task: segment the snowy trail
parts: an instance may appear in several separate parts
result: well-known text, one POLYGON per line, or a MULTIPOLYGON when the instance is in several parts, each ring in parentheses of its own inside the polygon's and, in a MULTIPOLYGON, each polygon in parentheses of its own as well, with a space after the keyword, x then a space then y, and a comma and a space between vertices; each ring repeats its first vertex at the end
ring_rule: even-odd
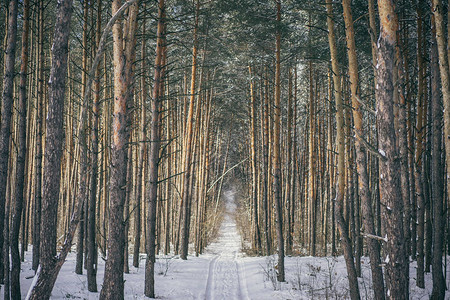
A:
POLYGON ((241 239, 234 217, 236 206, 234 201, 235 191, 228 191, 224 193, 226 201, 226 213, 219 232, 219 236, 216 242, 212 243, 206 250, 206 252, 216 255, 211 261, 209 267, 207 283, 205 295, 207 299, 219 300, 226 299, 249 299, 242 266, 241 268, 238 257, 241 249, 241 239))

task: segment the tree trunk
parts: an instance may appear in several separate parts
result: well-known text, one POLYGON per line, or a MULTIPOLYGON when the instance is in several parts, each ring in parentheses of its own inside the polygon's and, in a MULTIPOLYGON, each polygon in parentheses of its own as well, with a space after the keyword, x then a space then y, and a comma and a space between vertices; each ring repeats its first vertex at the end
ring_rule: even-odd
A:
MULTIPOLYGON (((87 209, 88 188, 87 169, 87 137, 86 139, 87 131, 87 125, 80 122, 79 127, 80 129, 79 142, 76 146, 80 148, 80 154, 78 170, 79 170, 78 179, 78 191, 77 198, 83 203, 82 208, 82 212, 80 218, 78 231, 75 274, 82 274, 83 268, 83 257, 85 245, 85 219, 88 214, 87 209)), ((82 63, 82 71, 81 94, 84 95, 86 90, 88 53, 87 45, 88 31, 88 0, 83 0, 83 29, 82 46, 83 50, 82 63)), ((82 114, 86 112, 82 111, 79 113, 82 114)))
POLYGON ((393 107, 394 103, 394 70, 395 48, 397 44, 397 37, 398 23, 395 11, 395 1, 389 0, 378 0, 378 4, 381 27, 378 43, 378 59, 376 96, 377 100, 377 121, 379 136, 379 152, 381 156, 379 168, 380 172, 380 187, 382 206, 382 216, 385 226, 386 280, 388 289, 387 294, 389 299, 408 299, 409 282, 407 280, 405 268, 407 264, 403 233, 403 203, 397 199, 401 199, 401 185, 399 173, 400 167, 394 123, 393 107))
MULTIPOLYGON (((363 220, 365 232, 375 236, 374 218, 372 212, 372 201, 369 188, 369 181, 367 169, 367 157, 366 148, 363 142, 365 138, 362 109, 359 97, 359 81, 354 29, 350 1, 348 0, 343 0, 342 4, 343 6, 344 18, 346 29, 346 36, 348 53, 349 67, 349 72, 351 84, 351 95, 353 111, 353 116, 355 136, 356 164, 358 176, 358 189, 362 204, 363 212, 363 220)), ((370 258, 370 263, 372 274, 372 279, 375 299, 381 300, 385 298, 384 287, 383 274, 381 266, 379 241, 375 239, 367 239, 367 245, 370 258)), ((359 237, 359 231, 355 235, 359 237)))
POLYGON ((63 136, 64 132, 63 121, 65 87, 67 71, 68 45, 72 12, 72 0, 62 0, 58 2, 57 15, 52 50, 52 64, 49 82, 49 101, 46 127, 45 158, 45 162, 43 178, 42 201, 42 213, 40 237, 41 242, 40 247, 40 267, 37 274, 36 282, 30 289, 27 299, 49 299, 57 276, 56 244, 57 215, 60 186, 61 164, 63 136))
POLYGON ((190 98, 189 108, 187 118, 186 131, 185 133, 186 137, 184 151, 185 155, 184 162, 184 172, 182 192, 182 221, 181 244, 181 251, 180 256, 183 260, 187 259, 189 247, 190 216, 190 206, 191 198, 189 194, 189 189, 191 177, 190 168, 191 170, 193 135, 193 127, 194 103, 196 98, 195 91, 196 81, 197 59, 198 46, 197 35, 199 19, 199 0, 197 0, 196 3, 195 23, 193 35, 194 46, 193 47, 192 60, 190 98))
POLYGON ((150 105, 151 122, 150 125, 150 136, 149 171, 149 179, 147 197, 148 204, 147 209, 147 226, 148 226, 146 239, 147 245, 147 258, 145 270, 145 287, 144 292, 147 297, 155 298, 154 266, 155 262, 156 221, 157 215, 156 216, 157 200, 159 159, 160 147, 160 129, 161 125, 160 112, 161 101, 163 96, 161 87, 163 83, 163 55, 165 44, 165 0, 159 0, 158 16, 157 39, 154 78, 153 94, 150 105))
POLYGON ((18 4, 18 0, 10 0, 8 8, 8 27, 5 59, 4 68, 3 89, 2 93, 0 139, 0 284, 3 283, 4 270, 3 261, 3 247, 4 239, 3 232, 5 216, 5 208, 7 184, 8 172, 8 163, 10 155, 10 136, 11 122, 13 103, 13 84, 15 73, 15 58, 17 34, 17 26, 18 4))
POLYGON ((283 227, 282 198, 281 165, 281 148, 280 138, 281 116, 281 58, 280 54, 281 50, 281 34, 280 30, 281 22, 281 0, 276 0, 277 12, 277 21, 276 44, 276 59, 275 82, 274 116, 274 133, 273 142, 274 154, 273 159, 274 179, 273 184, 276 221, 276 229, 278 249, 278 268, 277 279, 280 283, 285 281, 284 258, 284 246, 283 227))
MULTIPOLYGON (((134 48, 133 42, 134 38, 134 27, 130 27, 130 31, 125 31, 120 21, 113 24, 113 30, 114 76, 114 90, 113 129, 111 145, 111 168, 109 192, 109 214, 108 245, 108 256, 105 267, 105 273, 103 286, 100 295, 100 299, 122 299, 124 295, 123 266, 124 266, 124 233, 125 229, 124 222, 124 208, 126 195, 127 157, 127 143, 129 140, 129 133, 127 111, 127 107, 129 103, 132 80, 129 78, 133 62, 130 53, 130 48, 134 48)), ((138 9, 136 4, 129 9, 128 20, 135 18, 138 9)), ((112 3, 112 11, 115 15, 121 6, 121 0, 114 0, 112 3)))
POLYGON ((252 241, 253 249, 259 254, 261 251, 261 242, 259 225, 258 212, 258 201, 257 178, 257 172, 256 133, 256 108, 254 90, 253 83, 251 66, 249 66, 250 82, 250 120, 251 126, 250 130, 251 140, 251 155, 252 159, 251 163, 252 167, 252 213, 253 211, 252 220, 252 230, 253 234, 252 241))
MULTIPOLYGON (((140 132, 139 154, 137 184, 136 188, 137 190, 135 202, 135 233, 133 257, 133 266, 137 268, 139 267, 139 259, 141 239, 141 203, 143 198, 145 183, 143 186, 143 182, 145 175, 143 171, 144 167, 144 158, 146 150, 146 107, 145 103, 147 98, 147 85, 145 80, 145 76, 141 76, 141 101, 140 132)), ((146 70, 146 43, 142 41, 141 50, 142 69, 146 70)), ((143 22, 142 33, 144 36, 146 32, 146 22, 144 18, 143 22)))
POLYGON ((17 156, 15 188, 15 197, 14 206, 12 214, 11 237, 10 245, 11 249, 11 299, 21 299, 20 284, 20 263, 19 240, 22 213, 24 198, 25 161, 26 157, 26 145, 27 135, 26 131, 27 101, 27 89, 28 55, 29 19, 29 9, 30 7, 29 0, 24 0, 23 26, 22 39, 22 45, 20 77, 18 112, 19 116, 18 125, 18 142, 19 146, 17 156))
POLYGON ((264 124, 263 129, 264 130, 263 135, 264 139, 263 144, 263 188, 263 198, 264 224, 264 229, 266 245, 266 255, 271 255, 271 241, 269 209, 268 197, 269 195, 269 131, 269 103, 267 71, 266 74, 266 78, 264 82, 265 88, 264 101, 264 105, 262 105, 263 113, 264 124))
POLYGON ((417 7, 417 31, 418 35, 417 44, 418 83, 417 108, 417 119, 416 123, 417 133, 417 137, 415 157, 415 180, 417 200, 417 240, 416 244, 417 252, 417 263, 416 282, 417 286, 423 288, 425 287, 424 264, 424 246, 425 224, 424 218, 425 216, 425 195, 424 195, 422 167, 424 160, 423 148, 424 146, 424 136, 425 128, 423 120, 425 117, 424 111, 426 106, 425 101, 426 97, 425 66, 423 43, 424 37, 423 29, 424 25, 423 16, 423 0, 419 0, 417 7))
MULTIPOLYGON (((97 292, 97 283, 96 279, 97 269, 97 256, 96 231, 96 205, 98 196, 97 193, 98 158, 99 150, 99 121, 100 85, 100 63, 96 69, 95 73, 94 94, 94 100, 92 110, 93 115, 92 118, 91 144, 92 149, 91 158, 90 192, 88 202, 88 210, 87 255, 87 272, 88 290, 91 292, 97 292)), ((97 0, 96 34, 95 32, 96 44, 96 51, 98 50, 101 37, 101 22, 102 0, 97 0)))
MULTIPOLYGON (((433 85, 433 107, 433 139, 432 158, 433 172, 432 176, 433 190, 433 210, 434 214, 433 247, 433 286, 432 299, 444 299, 445 295, 445 283, 442 271, 442 255, 444 223, 443 212, 443 194, 444 184, 442 181, 442 167, 440 154, 442 150, 440 130, 443 116, 444 122, 445 145, 446 161, 446 170, 448 175, 450 168, 450 142, 448 138, 450 135, 450 80, 448 54, 446 50, 444 22, 441 1, 437 0, 433 0, 433 8, 435 23, 437 50, 435 42, 432 52, 435 62, 432 69, 436 68, 437 60, 436 56, 438 53, 442 93, 443 94, 444 112, 442 117, 442 104, 439 96, 439 92, 436 81, 433 85)), ((450 181, 447 177, 447 198, 449 189, 450 181)), ((438 73, 436 69, 434 72, 435 76, 434 80, 438 80, 438 73)))
POLYGON ((343 203, 345 191, 345 168, 344 121, 344 112, 342 97, 341 81, 338 60, 334 25, 332 3, 330 2, 326 4, 327 10, 328 39, 329 43, 333 76, 335 102, 336 104, 336 121, 337 133, 336 138, 338 157, 338 166, 337 173, 338 173, 335 204, 335 216, 341 236, 341 240, 345 258, 348 276, 350 291, 350 296, 352 300, 360 299, 358 281, 351 246, 351 241, 348 236, 348 226, 343 216, 343 203))
POLYGON ((39 17, 38 50, 38 72, 37 76, 38 84, 37 93, 36 142, 35 167, 36 171, 35 180, 35 188, 33 208, 34 208, 33 227, 33 247, 32 268, 36 273, 40 260, 40 236, 41 214, 41 204, 42 172, 42 156, 43 148, 42 144, 43 128, 43 111, 45 101, 44 96, 44 61, 43 38, 44 1, 45 0, 39 0, 39 17))
POLYGON ((442 253, 444 237, 445 224, 443 221, 443 206, 444 192, 442 150, 442 133, 443 107, 441 99, 439 86, 440 82, 438 60, 438 53, 435 35, 435 24, 433 24, 433 31, 431 55, 431 65, 432 85, 431 83, 432 95, 431 99, 432 105, 432 152, 431 171, 432 169, 431 180, 432 188, 433 192, 432 197, 434 221, 433 224, 433 249, 432 268, 433 284, 432 299, 444 299, 445 295, 445 283, 442 268, 442 253))

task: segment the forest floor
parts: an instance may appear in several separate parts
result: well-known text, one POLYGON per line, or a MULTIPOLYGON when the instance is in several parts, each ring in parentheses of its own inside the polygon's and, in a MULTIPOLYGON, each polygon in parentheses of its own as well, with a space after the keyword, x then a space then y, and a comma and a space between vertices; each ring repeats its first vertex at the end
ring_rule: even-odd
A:
MULTIPOLYGON (((206 248, 205 253, 198 257, 190 256, 186 262, 173 255, 158 255, 156 266, 156 294, 158 299, 284 299, 348 299, 349 297, 344 257, 286 257, 286 282, 280 283, 276 281, 276 256, 262 257, 247 257, 241 250, 243 243, 236 225, 235 216, 236 207, 234 190, 225 192, 226 212, 217 239, 206 248)), ((86 275, 78 275, 74 273, 76 253, 71 252, 59 275, 52 294, 52 299, 98 299, 99 293, 88 293, 86 275)), ((133 268, 130 256, 130 273, 125 275, 125 299, 143 299, 145 254, 141 256, 141 268, 133 268)), ((411 299, 429 299, 432 287, 431 273, 426 274, 426 289, 420 289, 415 286, 415 264, 411 264, 411 299)), ((373 299, 373 293, 371 289, 370 268, 367 258, 363 258, 362 269, 362 276, 359 280, 362 299, 373 299)), ((28 252, 22 267, 21 289, 24 298, 31 284, 34 273, 31 269, 31 252, 28 252)), ((104 261, 100 257, 97 277, 99 290, 100 290, 104 272, 104 261)), ((450 268, 447 268, 447 278, 450 278, 450 268)), ((446 298, 450 300, 450 292, 446 292, 446 298)), ((0 297, 3 298, 3 286, 0 297)))

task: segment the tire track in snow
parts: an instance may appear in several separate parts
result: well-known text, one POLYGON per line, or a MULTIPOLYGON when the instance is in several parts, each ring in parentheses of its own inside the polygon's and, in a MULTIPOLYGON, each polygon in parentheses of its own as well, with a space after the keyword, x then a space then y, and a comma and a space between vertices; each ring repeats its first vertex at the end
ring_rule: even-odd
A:
POLYGON ((234 217, 236 206, 234 202, 234 191, 228 191, 224 193, 226 202, 226 212, 225 217, 220 229, 218 240, 210 245, 206 251, 216 255, 211 261, 209 266, 207 283, 205 295, 206 299, 220 300, 239 299, 249 299, 245 279, 245 273, 242 265, 239 261, 238 255, 241 249, 241 239, 236 227, 236 223, 234 217))

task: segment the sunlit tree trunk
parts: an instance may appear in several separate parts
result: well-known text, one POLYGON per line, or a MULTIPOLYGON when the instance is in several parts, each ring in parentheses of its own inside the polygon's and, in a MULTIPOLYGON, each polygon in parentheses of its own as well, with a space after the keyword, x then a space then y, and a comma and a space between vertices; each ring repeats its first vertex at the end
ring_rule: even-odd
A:
MULTIPOLYGON (((114 102, 112 128, 113 128, 111 144, 111 168, 109 192, 109 220, 107 261, 105 267, 105 273, 103 286, 100 295, 100 299, 122 299, 124 296, 124 283, 123 278, 125 229, 124 218, 124 208, 126 196, 127 156, 127 143, 129 139, 128 117, 127 116, 128 111, 127 106, 130 100, 132 65, 132 61, 135 37, 134 26, 124 27, 121 22, 115 22, 112 28, 113 35, 114 73, 114 102), (123 29, 130 29, 129 31, 123 29)), ((138 7, 135 3, 129 8, 128 21, 133 20, 136 16, 138 12, 138 7)), ((121 6, 121 0, 114 0, 112 3, 112 12, 114 16, 121 6)))
POLYGON ((326 3, 327 13, 328 39, 329 43, 333 76, 334 92, 336 107, 336 122, 337 132, 336 138, 338 158, 337 171, 336 203, 335 212, 337 224, 340 232, 342 245, 347 269, 350 291, 350 296, 352 300, 360 299, 357 275, 351 247, 351 241, 348 235, 348 226, 343 216, 343 204, 345 192, 345 164, 344 119, 344 111, 342 98, 341 79, 340 71, 338 61, 334 23, 332 3, 326 3))
MULTIPOLYGON (((363 210, 363 219, 365 232, 375 236, 374 220, 372 210, 372 204, 369 186, 369 181, 367 169, 367 158, 366 147, 362 141, 366 139, 364 131, 362 108, 360 103, 359 86, 359 81, 354 29, 350 1, 348 0, 343 0, 344 19, 346 27, 346 36, 348 53, 349 67, 349 72, 351 84, 351 91, 352 107, 355 136, 356 160, 356 164, 358 176, 358 189, 362 204, 363 210)), ((384 285, 382 269, 381 270, 380 248, 379 241, 372 239, 368 239, 367 243, 373 280, 375 299, 384 299, 384 285)), ((355 235, 359 237, 359 232, 355 235)))
POLYGON ((181 235, 181 253, 180 257, 186 261, 188 254, 189 242, 190 220, 191 219, 190 210, 191 195, 189 194, 190 190, 191 175, 190 168, 191 170, 193 138, 194 133, 193 128, 194 107, 196 96, 195 94, 196 88, 197 58, 198 46, 197 34, 199 22, 199 7, 200 5, 199 0, 196 1, 195 23, 193 35, 193 43, 194 41, 192 57, 190 99, 187 117, 186 126, 184 148, 184 171, 182 193, 182 221, 181 228, 182 226, 181 235))

